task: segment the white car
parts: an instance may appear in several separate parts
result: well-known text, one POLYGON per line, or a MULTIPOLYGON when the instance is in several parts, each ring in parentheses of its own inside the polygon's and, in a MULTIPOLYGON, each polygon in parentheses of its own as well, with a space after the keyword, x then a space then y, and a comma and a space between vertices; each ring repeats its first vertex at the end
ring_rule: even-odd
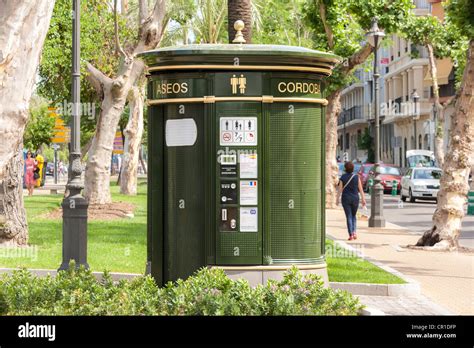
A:
POLYGON ((437 196, 440 186, 440 179, 442 172, 441 168, 431 167, 414 167, 408 169, 404 176, 402 177, 400 194, 401 196, 401 200, 404 201, 408 198, 411 203, 414 203, 416 199, 431 200, 437 200, 437 196))

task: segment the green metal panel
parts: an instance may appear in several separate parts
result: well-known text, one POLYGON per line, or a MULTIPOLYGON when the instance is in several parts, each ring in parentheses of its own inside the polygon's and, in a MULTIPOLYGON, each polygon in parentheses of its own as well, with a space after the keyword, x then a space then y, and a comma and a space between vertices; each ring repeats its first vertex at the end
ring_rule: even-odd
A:
POLYGON ((148 145, 150 149, 148 159, 149 163, 148 170, 154 175, 148 175, 147 232, 147 256, 148 262, 151 262, 151 273, 159 285, 164 284, 163 273, 163 179, 163 107, 158 106, 148 108, 148 121, 149 133, 154 135, 148 137, 148 145))
POLYGON ((323 223, 320 203, 322 192, 322 173, 321 128, 322 124, 320 107, 311 104, 285 103, 274 103, 271 107, 271 115, 265 120, 267 143, 266 160, 266 187, 270 190, 267 194, 266 209, 268 222, 266 228, 269 228, 271 236, 271 249, 270 254, 274 263, 307 263, 321 261, 321 232, 323 223))
MULTIPOLYGON (((220 165, 216 165, 216 188, 216 207, 215 214, 217 222, 221 217, 221 208, 234 208, 237 212, 237 225, 235 231, 223 231, 217 223, 216 230, 216 262, 220 265, 230 265, 237 264, 258 265, 262 264, 262 239, 263 221, 262 196, 263 178, 260 173, 262 169, 261 147, 262 139, 262 129, 261 114, 262 104, 255 102, 220 102, 216 104, 216 116, 215 120, 216 134, 217 154, 234 154, 238 157, 238 151, 257 152, 258 164, 258 178, 255 179, 258 183, 258 202, 257 206, 258 226, 258 232, 242 232, 239 220, 239 208, 241 208, 238 197, 236 203, 230 204, 225 204, 221 202, 220 189, 220 183, 235 180, 238 186, 240 181, 240 167, 236 164, 236 175, 222 177, 220 165), (219 130, 221 117, 257 117, 258 146, 220 146, 220 134, 219 130)), ((246 206, 243 208, 250 208, 250 206, 246 206)))
MULTIPOLYGON (((321 254, 325 259, 326 247, 325 249, 326 231, 326 175, 325 167, 326 159, 326 117, 325 119, 326 111, 326 107, 322 105, 321 110, 321 167, 321 199, 320 203, 321 219, 321 254)), ((326 97, 324 90, 323 91, 323 97, 326 97)))
POLYGON ((179 114, 180 104, 169 104, 164 107, 165 119, 169 120, 185 118, 191 118, 195 121, 197 128, 197 140, 193 146, 175 146, 171 147, 164 145, 164 180, 165 184, 164 199, 164 280, 173 280, 187 277, 206 264, 205 251, 205 189, 204 185, 205 179, 205 164, 204 109, 204 104, 185 104, 185 114, 179 114))

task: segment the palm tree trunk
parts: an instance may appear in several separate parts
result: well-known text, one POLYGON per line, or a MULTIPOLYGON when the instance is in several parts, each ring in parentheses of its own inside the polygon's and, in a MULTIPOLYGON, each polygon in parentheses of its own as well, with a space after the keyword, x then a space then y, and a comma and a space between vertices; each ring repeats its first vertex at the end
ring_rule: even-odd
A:
POLYGON ((251 43, 252 29, 251 27, 252 23, 252 9, 251 0, 228 0, 228 31, 229 43, 232 43, 235 37, 236 33, 234 26, 235 21, 240 20, 244 21, 245 27, 242 32, 247 45, 251 43))

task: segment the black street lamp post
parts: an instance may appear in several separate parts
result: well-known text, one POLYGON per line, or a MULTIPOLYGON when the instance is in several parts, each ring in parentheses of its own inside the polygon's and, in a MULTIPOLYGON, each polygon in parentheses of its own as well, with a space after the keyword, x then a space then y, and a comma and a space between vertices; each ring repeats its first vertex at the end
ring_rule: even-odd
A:
POLYGON ((414 103, 413 117, 414 127, 414 137, 415 149, 418 149, 417 133, 416 122, 418 120, 419 116, 419 112, 418 103, 420 98, 415 89, 412 94, 412 99, 414 103))
POLYGON ((68 182, 66 186, 70 194, 62 201, 63 217, 63 248, 62 263, 59 270, 64 270, 69 268, 69 261, 74 260, 77 268, 82 265, 88 268, 87 257, 87 214, 88 204, 85 198, 81 194, 82 189, 84 188, 81 177, 82 173, 80 141, 80 31, 80 0, 73 0, 73 31, 72 64, 72 104, 73 102, 71 125, 71 139, 69 160, 70 164, 70 174, 68 177, 68 182))
POLYGON ((374 80, 375 128, 375 173, 374 184, 371 197, 371 214, 368 223, 370 227, 385 227, 385 219, 383 215, 383 193, 384 189, 381 183, 380 172, 380 131, 379 108, 379 89, 378 80, 380 76, 378 68, 378 47, 381 40, 385 35, 383 31, 379 29, 376 18, 374 18, 372 22, 372 26, 370 30, 366 35, 368 41, 374 50, 374 57, 373 76, 374 80))

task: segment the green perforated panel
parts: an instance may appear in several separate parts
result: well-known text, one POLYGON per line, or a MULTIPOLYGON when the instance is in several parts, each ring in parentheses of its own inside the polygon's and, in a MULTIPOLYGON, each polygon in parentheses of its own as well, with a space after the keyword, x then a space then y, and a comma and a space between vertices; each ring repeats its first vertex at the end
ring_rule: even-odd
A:
POLYGON ((220 234, 220 257, 235 257, 238 259, 236 256, 245 257, 258 257, 261 261, 261 249, 259 244, 260 242, 257 233, 240 233, 224 232, 220 234), (239 249, 234 249, 237 247, 239 249))
POLYGON ((165 128, 167 120, 190 118, 194 120, 197 130, 197 137, 194 145, 184 146, 167 146, 165 140, 164 149, 164 239, 164 280, 184 279, 206 264, 204 242, 205 244, 205 223, 204 184, 205 172, 203 163, 205 163, 204 142, 205 142, 204 129, 203 104, 187 104, 184 115, 178 113, 179 105, 175 104, 165 105, 165 128))
POLYGON ((265 119, 268 139, 266 164, 268 169, 266 173, 266 185, 269 189, 267 196, 266 207, 270 240, 270 254, 274 263, 297 262, 312 262, 321 257, 321 238, 322 224, 320 207, 322 188, 322 158, 321 107, 310 104, 301 104, 273 103, 271 107, 270 115, 265 119))

